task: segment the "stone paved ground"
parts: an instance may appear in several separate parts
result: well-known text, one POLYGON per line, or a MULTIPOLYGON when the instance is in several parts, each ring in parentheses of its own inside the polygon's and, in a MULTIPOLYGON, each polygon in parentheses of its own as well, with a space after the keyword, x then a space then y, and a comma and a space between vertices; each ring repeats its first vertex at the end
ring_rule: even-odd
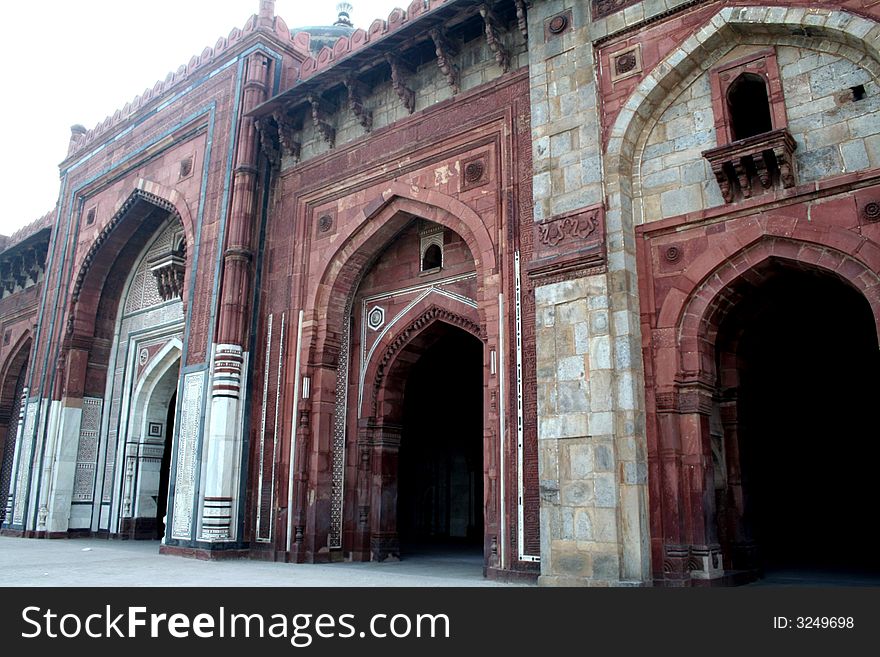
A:
POLYGON ((289 564, 247 560, 236 560, 211 562, 159 554, 157 542, 111 541, 97 539, 41 540, 0 537, 0 586, 105 586, 120 587, 143 586, 288 586, 292 587, 309 586, 331 587, 342 586, 475 587, 512 585, 486 580, 481 574, 481 560, 478 555, 440 552, 391 563, 344 563, 320 565, 289 564))

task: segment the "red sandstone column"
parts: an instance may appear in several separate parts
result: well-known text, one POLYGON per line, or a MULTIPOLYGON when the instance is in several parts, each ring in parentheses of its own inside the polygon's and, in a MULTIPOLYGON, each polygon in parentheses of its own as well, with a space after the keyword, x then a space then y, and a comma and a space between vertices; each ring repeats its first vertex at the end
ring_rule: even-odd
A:
MULTIPOLYGON (((219 542, 238 540, 237 499, 241 474, 240 469, 242 437, 241 381, 249 356, 244 350, 248 333, 249 301, 252 295, 254 239, 256 216, 256 189, 258 174, 258 160, 257 135, 253 118, 246 115, 267 97, 270 60, 262 53, 254 53, 247 58, 233 176, 232 201, 227 221, 227 231, 212 378, 210 417, 206 448, 207 466, 201 506, 200 540, 219 542)), ((261 16, 268 7, 261 6, 261 16)))

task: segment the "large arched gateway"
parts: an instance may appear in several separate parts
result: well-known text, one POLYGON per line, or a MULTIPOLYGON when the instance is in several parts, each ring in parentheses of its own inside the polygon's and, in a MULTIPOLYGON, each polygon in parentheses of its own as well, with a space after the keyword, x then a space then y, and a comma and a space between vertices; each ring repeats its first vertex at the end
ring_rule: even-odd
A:
POLYGON ((717 322, 715 407, 709 426, 718 541, 733 570, 812 572, 880 572, 869 551, 841 547, 876 544, 877 526, 861 521, 879 503, 876 487, 871 484, 873 465, 880 457, 880 443, 875 439, 877 416, 873 402, 880 394, 880 352, 877 341, 877 325, 866 298, 848 282, 829 270, 787 260, 770 259, 750 270, 731 286, 731 306, 717 322))

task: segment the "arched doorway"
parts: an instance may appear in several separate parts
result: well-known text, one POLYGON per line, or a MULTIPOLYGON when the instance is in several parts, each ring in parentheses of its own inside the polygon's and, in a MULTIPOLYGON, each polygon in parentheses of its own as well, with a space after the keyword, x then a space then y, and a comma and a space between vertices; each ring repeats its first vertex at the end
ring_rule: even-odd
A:
POLYGON ((175 390, 169 402, 166 415, 164 449, 161 459, 159 485, 157 500, 157 538, 161 540, 165 537, 170 475, 170 469, 173 441, 173 437, 175 433, 177 400, 177 391, 175 390))
POLYGON ((714 459, 718 538, 734 567, 812 579, 849 573, 880 575, 872 549, 880 533, 871 519, 878 497, 873 475, 880 456, 876 419, 876 401, 880 396, 880 355, 873 313, 863 295, 831 273, 772 260, 765 262, 735 287, 735 303, 720 323, 716 347, 720 412, 710 421, 714 459))
POLYGON ((434 550, 467 549, 480 555, 483 542, 483 370, 483 345, 475 336, 448 324, 442 324, 433 341, 410 368, 403 395, 403 419, 398 471, 397 517, 402 557, 434 550))
POLYGON ((30 350, 30 338, 10 361, 0 392, 0 526, 6 521, 7 515, 11 513, 12 498, 11 493, 16 446, 18 441, 19 421, 24 400, 26 374, 30 350))
POLYGON ((180 348, 177 340, 171 340, 156 357, 135 390, 128 435, 121 526, 121 535, 125 538, 159 540, 164 537, 164 524, 167 508, 170 460, 173 441, 180 362, 180 348))

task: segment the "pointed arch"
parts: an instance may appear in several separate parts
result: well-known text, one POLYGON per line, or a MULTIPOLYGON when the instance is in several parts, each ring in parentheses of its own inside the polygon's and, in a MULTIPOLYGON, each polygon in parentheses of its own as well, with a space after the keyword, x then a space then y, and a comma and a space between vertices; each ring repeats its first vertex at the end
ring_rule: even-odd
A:
POLYGON ((689 292, 678 290, 666 296, 658 317, 658 329, 675 329, 675 344, 658 347, 658 359, 662 358, 662 352, 672 350, 680 354, 675 371, 668 371, 657 380, 658 389, 672 389, 679 380, 700 379, 708 383, 715 379, 712 351, 719 325, 734 296, 733 289, 737 282, 749 276, 764 264, 773 259, 815 268, 834 275, 864 295, 874 316, 876 330, 880 336, 880 277, 873 268, 880 264, 880 246, 847 230, 833 228, 820 230, 803 224, 794 218, 778 219, 773 222, 763 219, 757 220, 738 233, 736 242, 740 247, 725 254, 712 250, 699 258, 688 268, 687 277, 694 284, 689 292))
POLYGON ((146 408, 157 385, 167 372, 180 362, 183 348, 183 344, 179 338, 173 337, 157 352, 148 364, 136 385, 132 397, 133 403, 130 415, 129 428, 130 438, 140 435, 138 439, 142 442, 147 434, 146 427, 146 408))
POLYGON ((826 11, 810 16, 810 21, 801 13, 788 11, 786 7, 761 6, 723 7, 706 23, 657 65, 640 83, 617 116, 609 137, 606 153, 610 158, 608 172, 618 173, 627 160, 631 160, 638 137, 673 88, 696 72, 702 72, 712 66, 714 55, 742 42, 744 34, 790 36, 792 29, 809 28, 817 44, 823 39, 833 42, 843 55, 846 50, 861 54, 857 59, 868 59, 864 63, 876 77, 880 74, 880 45, 874 21, 842 10, 826 11))
POLYGON ((29 361, 32 344, 32 336, 30 331, 26 330, 18 339, 12 348, 0 371, 0 409, 7 409, 15 402, 14 395, 15 383, 23 367, 27 368, 29 361))
POLYGON ((375 256, 414 218, 426 219, 450 229, 462 237, 472 254, 478 274, 478 302, 481 324, 485 324, 486 301, 497 295, 497 258, 490 234, 478 214, 462 202, 438 192, 396 182, 361 210, 349 233, 345 235, 324 268, 315 296, 307 306, 315 309, 317 329, 314 353, 321 361, 335 362, 339 331, 343 324, 348 301, 375 256))
POLYGON ((480 325, 476 310, 456 301, 437 296, 428 307, 417 306, 398 320, 396 329, 385 334, 372 350, 372 357, 366 362, 363 381, 365 387, 361 411, 362 417, 370 416, 379 417, 385 414, 381 407, 383 401, 382 392, 389 377, 393 375, 397 361, 401 354, 414 344, 438 322, 459 328, 485 342, 485 334, 480 325))

